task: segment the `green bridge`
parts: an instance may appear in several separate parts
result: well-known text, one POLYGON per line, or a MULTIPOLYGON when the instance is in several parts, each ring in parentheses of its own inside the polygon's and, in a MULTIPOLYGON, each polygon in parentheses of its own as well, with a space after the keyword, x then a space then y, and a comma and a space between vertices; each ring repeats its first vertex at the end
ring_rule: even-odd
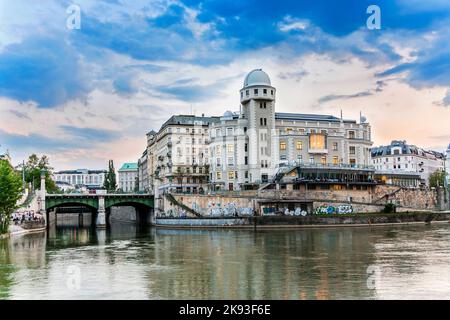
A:
POLYGON ((44 205, 47 216, 47 222, 49 213, 52 212, 56 215, 59 208, 70 207, 87 207, 92 213, 93 219, 98 227, 106 227, 112 207, 123 206, 130 206, 136 208, 136 220, 140 223, 146 223, 151 224, 153 219, 154 196, 149 194, 66 194, 62 195, 56 194, 46 194, 45 196, 44 205))

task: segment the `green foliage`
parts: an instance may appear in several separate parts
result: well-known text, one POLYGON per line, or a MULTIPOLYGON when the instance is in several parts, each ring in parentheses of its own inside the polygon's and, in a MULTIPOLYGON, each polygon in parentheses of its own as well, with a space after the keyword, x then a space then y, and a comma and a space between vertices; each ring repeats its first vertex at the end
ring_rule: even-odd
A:
POLYGON ((11 215, 14 211, 16 207, 17 203, 21 196, 22 190, 22 183, 20 175, 18 175, 8 161, 4 160, 0 160, 0 234, 6 233, 8 231, 11 215))
POLYGON ((116 177, 113 160, 109 160, 109 165, 108 171, 106 174, 105 180, 104 183, 104 188, 109 192, 115 192, 117 188, 116 177))
POLYGON ((385 213, 394 213, 396 212, 396 208, 395 204, 391 203, 387 203, 389 204, 386 204, 382 212, 385 213))
POLYGON ((42 169, 45 173, 46 189, 47 193, 57 193, 60 191, 51 177, 53 168, 49 165, 49 158, 44 154, 40 159, 35 153, 29 156, 28 160, 25 164, 25 181, 33 184, 34 191, 40 189, 40 177, 42 169))
POLYGON ((438 171, 440 170, 433 172, 429 177, 429 183, 430 187, 435 187, 435 188, 439 186, 444 186, 445 176, 445 172, 443 171, 438 171))

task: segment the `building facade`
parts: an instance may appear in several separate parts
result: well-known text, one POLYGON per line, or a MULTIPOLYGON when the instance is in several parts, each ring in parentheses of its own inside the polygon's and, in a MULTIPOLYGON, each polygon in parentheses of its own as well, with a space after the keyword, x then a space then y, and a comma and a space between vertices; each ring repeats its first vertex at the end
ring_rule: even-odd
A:
POLYGON ((173 191, 182 192, 203 193, 208 186, 209 168, 209 128, 211 123, 219 121, 219 117, 210 117, 187 115, 175 115, 165 122, 157 133, 153 131, 147 134, 148 142, 147 152, 148 154, 148 171, 149 183, 152 184, 154 189, 158 189, 158 193, 162 193, 169 189, 173 191))
POLYGON ((79 169, 76 170, 70 170, 60 171, 53 173, 53 180, 67 183, 76 187, 82 186, 86 186, 87 189, 99 189, 103 188, 105 177, 107 170, 99 170, 79 169))
POLYGON ((250 72, 245 78, 243 87, 240 91, 241 110, 235 113, 228 111, 217 121, 210 124, 210 180, 212 189, 231 190, 253 189, 258 187, 262 184, 269 183, 282 166, 327 167, 366 167, 370 165, 371 130, 369 125, 362 116, 359 122, 327 115, 280 113, 275 112, 276 90, 271 84, 270 79, 266 73, 259 68, 250 72))
POLYGON ((220 117, 211 117, 187 115, 172 116, 161 128, 158 132, 150 131, 147 135, 147 161, 149 190, 155 193, 154 187, 163 192, 168 189, 179 192, 203 192, 207 190, 233 190, 254 189, 271 182, 281 167, 287 166, 330 167, 356 167, 369 166, 371 139, 370 126, 362 116, 359 122, 327 115, 280 113, 275 112, 276 90, 267 74, 260 69, 255 69, 246 76, 240 94, 240 110, 236 112, 227 111, 220 117))
POLYGON ((141 192, 149 192, 150 187, 149 189, 148 168, 148 158, 147 149, 146 149, 138 160, 138 185, 139 183, 138 190, 141 192))
POLYGON ((403 140, 393 140, 390 145, 371 148, 371 163, 375 166, 376 172, 383 173, 408 172, 417 173, 420 175, 421 185, 428 185, 429 176, 436 171, 443 171, 445 164, 445 155, 439 152, 423 149, 416 146, 408 144, 403 140))
POLYGON ((450 187, 450 144, 449 144, 446 151, 446 181, 447 187, 450 187))
POLYGON ((118 170, 119 178, 119 190, 123 191, 124 192, 135 192, 138 186, 138 164, 136 163, 124 163, 120 169, 118 170))

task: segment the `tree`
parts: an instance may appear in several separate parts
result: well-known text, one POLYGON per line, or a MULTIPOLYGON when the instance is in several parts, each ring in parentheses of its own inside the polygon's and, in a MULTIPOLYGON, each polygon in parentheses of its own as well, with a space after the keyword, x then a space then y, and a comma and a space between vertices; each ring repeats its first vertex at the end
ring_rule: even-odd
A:
POLYGON ((108 192, 112 192, 116 191, 117 187, 116 179, 116 175, 114 167, 113 160, 109 160, 109 165, 108 171, 106 174, 104 183, 104 187, 108 192))
POLYGON ((429 186, 432 187, 437 187, 439 186, 443 187, 444 186, 445 174, 445 173, 446 172, 437 170, 438 171, 433 172, 429 177, 429 186))
POLYGON ((4 160, 0 160, 0 234, 8 232, 8 228, 10 223, 11 215, 14 211, 16 207, 17 203, 21 196, 22 186, 22 181, 20 175, 17 174, 14 169, 8 161, 4 160))
POLYGON ((42 169, 45 173, 46 191, 49 193, 55 193, 59 192, 59 190, 52 178, 52 174, 53 168, 50 166, 49 159, 45 154, 40 158, 35 154, 29 155, 29 157, 25 165, 25 181, 32 183, 34 190, 40 189, 40 177, 42 169))

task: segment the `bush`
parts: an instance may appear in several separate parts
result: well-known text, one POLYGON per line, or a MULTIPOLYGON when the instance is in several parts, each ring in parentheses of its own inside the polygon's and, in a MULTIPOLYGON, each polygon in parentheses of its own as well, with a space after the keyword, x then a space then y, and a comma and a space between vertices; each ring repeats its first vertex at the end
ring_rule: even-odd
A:
POLYGON ((386 204, 382 212, 385 213, 394 213, 396 212, 396 208, 395 204, 391 203, 387 203, 389 204, 386 204))

